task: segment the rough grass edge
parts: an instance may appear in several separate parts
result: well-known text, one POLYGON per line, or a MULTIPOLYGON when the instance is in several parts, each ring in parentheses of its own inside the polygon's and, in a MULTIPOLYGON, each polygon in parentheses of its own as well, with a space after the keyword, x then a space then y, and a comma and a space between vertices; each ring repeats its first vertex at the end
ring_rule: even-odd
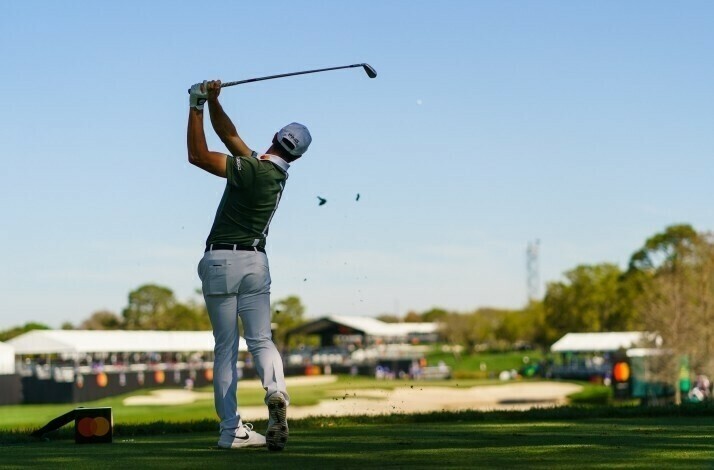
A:
MULTIPOLYGON (((626 407, 600 406, 567 406, 544 408, 536 408, 520 411, 478 411, 474 410, 456 411, 443 411, 411 414, 399 413, 380 415, 330 416, 310 417, 290 421, 292 428, 299 429, 316 429, 328 427, 362 425, 394 425, 424 423, 460 422, 479 423, 510 421, 547 421, 593 419, 664 418, 678 417, 705 418, 714 417, 714 403, 687 404, 653 407, 632 406, 626 407)), ((118 424, 113 427, 115 440, 132 437, 209 432, 218 432, 218 421, 206 419, 188 422, 157 421, 140 424, 118 424)), ((0 445, 29 442, 37 440, 28 436, 34 429, 18 429, 10 431, 0 431, 0 445)), ((73 426, 68 426, 46 436, 52 439, 73 438, 73 426)), ((263 420, 254 422, 257 430, 266 426, 268 421, 263 420)))
POLYGON ((581 391, 569 394, 567 397, 571 405, 613 405, 613 392, 611 387, 586 383, 578 383, 583 387, 581 391))

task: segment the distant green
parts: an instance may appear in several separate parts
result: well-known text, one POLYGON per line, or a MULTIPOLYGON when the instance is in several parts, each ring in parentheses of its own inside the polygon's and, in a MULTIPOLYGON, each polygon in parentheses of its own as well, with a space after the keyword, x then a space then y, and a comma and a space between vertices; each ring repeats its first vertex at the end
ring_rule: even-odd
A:
POLYGON ((436 365, 441 361, 453 369, 451 370, 457 373, 475 373, 484 377, 496 377, 501 372, 505 370, 519 370, 525 366, 534 364, 543 359, 543 353, 536 350, 501 352, 485 352, 456 356, 452 353, 435 350, 426 355, 429 366, 436 365))

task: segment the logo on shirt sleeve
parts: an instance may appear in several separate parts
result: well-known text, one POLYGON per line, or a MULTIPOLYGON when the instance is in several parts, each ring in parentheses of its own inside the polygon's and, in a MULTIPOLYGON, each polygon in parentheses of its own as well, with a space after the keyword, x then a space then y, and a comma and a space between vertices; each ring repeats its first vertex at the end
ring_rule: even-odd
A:
POLYGON ((240 157, 235 157, 234 160, 234 162, 236 170, 240 171, 241 169, 242 162, 240 157))

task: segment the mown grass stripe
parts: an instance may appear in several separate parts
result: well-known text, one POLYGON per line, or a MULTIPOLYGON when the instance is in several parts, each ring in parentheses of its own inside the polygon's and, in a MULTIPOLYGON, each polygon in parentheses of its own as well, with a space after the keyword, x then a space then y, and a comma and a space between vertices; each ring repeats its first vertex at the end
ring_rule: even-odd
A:
MULTIPOLYGON (((524 421, 532 422, 589 419, 658 418, 686 417, 691 418, 714 418, 714 403, 699 403, 654 407, 566 406, 551 408, 536 408, 520 411, 446 411, 408 414, 398 413, 386 415, 366 415, 323 417, 312 417, 290 420, 291 427, 306 429, 316 429, 328 427, 373 424, 398 424, 483 422, 524 421)), ((116 438, 153 435, 213 432, 217 431, 217 420, 205 419, 185 422, 153 421, 144 423, 118 424, 114 425, 114 434, 116 438)), ((25 439, 33 429, 0 430, 0 443, 7 443, 25 439)), ((51 436, 68 438, 73 436, 73 427, 69 425, 51 436)), ((254 421, 257 430, 267 425, 267 420, 254 421)))

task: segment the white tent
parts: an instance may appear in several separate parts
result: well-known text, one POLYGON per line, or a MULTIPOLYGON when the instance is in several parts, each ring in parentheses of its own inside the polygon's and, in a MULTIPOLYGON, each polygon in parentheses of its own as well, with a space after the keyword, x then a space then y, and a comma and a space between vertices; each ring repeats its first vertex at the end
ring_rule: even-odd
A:
POLYGON ((2 342, 0 342, 0 375, 7 375, 15 373, 15 355, 14 349, 12 346, 2 342))
MULTIPOLYGON (((214 348, 214 339, 211 331, 140 331, 106 330, 101 331, 89 330, 34 330, 9 340, 7 344, 13 347, 15 355, 54 354, 97 353, 164 352, 212 352, 214 348)), ((243 338, 240 338, 239 350, 246 351, 247 346, 243 338)))
POLYGON ((364 334, 372 336, 386 336, 390 335, 391 331, 388 326, 389 324, 372 317, 360 316, 336 315, 332 315, 324 318, 335 323, 341 324, 360 331, 364 332, 364 334))
POLYGON ((362 316, 332 315, 325 318, 333 322, 341 324, 363 332, 369 336, 388 338, 389 337, 403 337, 412 334, 424 334, 435 333, 439 326, 435 323, 387 323, 372 317, 362 316))
POLYGON ((388 324, 395 334, 399 336, 413 334, 432 334, 438 332, 438 324, 429 322, 406 322, 402 323, 394 323, 388 324))
POLYGON ((622 349, 626 350, 640 345, 652 335, 644 332, 602 332, 600 333, 568 333, 559 340, 554 343, 551 347, 551 352, 610 352, 622 349))

